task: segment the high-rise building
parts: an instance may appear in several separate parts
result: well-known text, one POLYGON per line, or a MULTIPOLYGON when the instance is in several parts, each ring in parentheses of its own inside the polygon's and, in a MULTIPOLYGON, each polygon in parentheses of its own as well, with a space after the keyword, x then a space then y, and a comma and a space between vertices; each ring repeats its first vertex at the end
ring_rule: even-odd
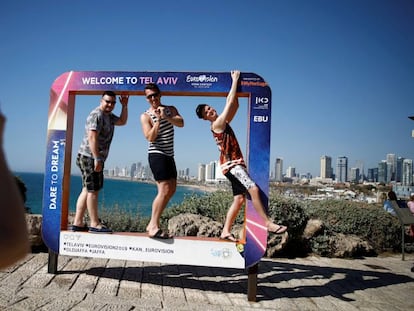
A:
POLYGON ((130 172, 131 178, 135 178, 137 174, 137 165, 136 163, 132 163, 131 165, 130 172))
POLYGON ((117 165, 114 170, 114 176, 119 176, 120 174, 120 169, 117 165))
POLYGON ((325 155, 320 158, 320 177, 323 178, 332 178, 333 173, 332 162, 332 158, 329 156, 328 156, 325 155))
POLYGON ((387 176, 388 182, 397 180, 396 179, 395 176, 397 163, 397 159, 395 154, 388 154, 386 155, 387 169, 387 176))
POLYGON ((275 165, 275 181, 279 181, 279 182, 283 181, 283 159, 281 158, 276 158, 275 165))
POLYGON ((396 164, 395 177, 395 181, 398 182, 402 182, 403 170, 403 164, 404 158, 402 157, 398 157, 397 160, 396 164))
POLYGON ((215 181, 216 166, 216 162, 214 161, 213 161, 206 165, 206 169, 205 173, 206 177, 206 181, 210 182, 215 181))
POLYGON ((411 159, 404 159, 403 164, 403 168, 402 185, 405 186, 412 186, 413 184, 413 160, 411 159))
POLYGON ((350 181, 356 183, 360 181, 360 168, 356 167, 355 168, 351 168, 350 173, 350 181))
POLYGON ((359 169, 359 178, 358 182, 362 182, 365 178, 364 161, 360 160, 357 160, 354 167, 359 169))
POLYGON ((378 182, 378 168, 370 168, 368 169, 367 178, 370 183, 371 182, 378 182))
POLYGON ((198 167, 198 181, 203 182, 206 180, 206 165, 204 164, 199 164, 198 167))
POLYGON ((296 172, 295 167, 293 167, 289 166, 286 172, 286 176, 289 178, 293 178, 296 177, 296 172))
POLYGON ((336 181, 339 182, 346 182, 348 179, 348 158, 344 156, 342 156, 337 158, 336 173, 336 181))
POLYGON ((129 176, 129 172, 127 167, 126 166, 124 167, 119 169, 117 176, 122 177, 127 177, 129 176))
POLYGON ((386 161, 384 160, 382 160, 382 161, 378 163, 378 182, 381 183, 388 183, 387 175, 388 171, 387 166, 388 166, 386 161))

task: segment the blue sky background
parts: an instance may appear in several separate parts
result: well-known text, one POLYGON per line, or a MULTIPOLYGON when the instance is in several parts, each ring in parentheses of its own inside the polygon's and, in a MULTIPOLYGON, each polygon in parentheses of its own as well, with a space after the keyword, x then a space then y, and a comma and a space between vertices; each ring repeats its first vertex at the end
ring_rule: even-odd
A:
MULTIPOLYGON (((298 172, 319 175, 321 155, 330 155, 335 165, 337 156, 348 156, 350 168, 363 161, 365 169, 375 167, 389 152, 407 158, 414 159, 414 140, 411 135, 414 124, 408 117, 414 114, 414 2, 410 0, 289 1, 269 0, 246 1, 228 0, 192 1, 188 0, 160 1, 31 1, 1 1, 0 44, 0 106, 7 119, 5 142, 6 154, 12 170, 42 172, 44 168, 50 87, 58 76, 67 71, 228 71, 235 69, 260 75, 268 82, 272 90, 272 118, 271 171, 276 157, 284 158, 284 169, 292 165, 298 172)), ((176 130, 176 161, 179 169, 189 168, 194 176, 198 164, 217 160, 218 154, 206 122, 199 121, 194 114, 194 107, 202 101, 221 107, 225 99, 204 98, 163 97, 163 103, 177 106, 185 120, 185 128, 176 130)), ((134 161, 146 162, 146 142, 140 129, 139 116, 148 106, 144 98, 136 96, 130 99, 129 120, 126 126, 117 128, 106 168, 128 166, 134 161)), ((84 96, 77 100, 73 148, 75 154, 80 142, 86 116, 99 102, 98 96, 84 96)), ((233 123, 241 141, 245 145, 246 111, 244 104, 233 123)), ((119 103, 114 112, 121 111, 119 103)))

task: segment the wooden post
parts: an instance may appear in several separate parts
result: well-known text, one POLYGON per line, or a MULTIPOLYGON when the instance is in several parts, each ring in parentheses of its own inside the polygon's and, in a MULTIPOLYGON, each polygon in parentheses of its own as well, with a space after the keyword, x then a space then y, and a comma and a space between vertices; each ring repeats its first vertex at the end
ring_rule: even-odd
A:
POLYGON ((53 252, 50 248, 48 254, 48 273, 56 274, 57 272, 58 258, 58 254, 53 252))
POLYGON ((256 263, 256 264, 249 268, 248 269, 248 301, 256 302, 257 294, 257 279, 258 267, 258 263, 256 263))

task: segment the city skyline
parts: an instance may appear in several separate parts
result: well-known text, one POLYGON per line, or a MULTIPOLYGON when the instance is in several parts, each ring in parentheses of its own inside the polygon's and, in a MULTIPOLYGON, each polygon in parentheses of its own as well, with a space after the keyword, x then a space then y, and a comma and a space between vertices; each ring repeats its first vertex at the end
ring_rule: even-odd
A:
MULTIPOLYGON (((410 182, 403 182, 403 184, 411 184, 413 181, 413 160, 396 155, 392 153, 387 153, 384 158, 378 161, 377 166, 371 167, 365 167, 363 161, 357 161, 355 166, 349 165, 348 156, 340 156, 335 159, 328 155, 320 155, 320 174, 314 176, 308 172, 297 172, 294 166, 283 167, 283 158, 276 158, 274 162, 270 162, 269 173, 269 179, 273 181, 283 181, 277 178, 277 171, 281 172, 282 177, 294 178, 295 177, 317 178, 328 179, 334 177, 333 179, 340 182, 354 181, 359 180, 364 177, 369 180, 370 170, 375 169, 380 170, 383 163, 387 164, 392 168, 386 168, 389 180, 381 180, 378 182, 402 181, 403 177, 407 180, 407 177, 395 175, 397 164, 399 159, 411 161, 411 178, 410 182), (342 175, 338 177, 338 166, 342 175), (322 172, 326 172, 325 176, 322 172), (338 159, 340 163, 338 164, 338 159)), ((207 171, 209 171, 208 165, 214 164, 213 171, 210 175, 217 175, 219 180, 224 180, 225 176, 220 173, 220 169, 218 165, 218 159, 212 160, 207 163, 199 163, 196 168, 182 167, 177 167, 179 177, 187 177, 190 179, 198 179, 200 182, 200 167, 204 166, 207 181, 209 179, 207 171)), ((106 169, 106 170, 119 171, 125 170, 130 171, 134 171, 131 167, 135 164, 140 167, 144 168, 144 172, 148 175, 152 174, 146 161, 137 161, 130 164, 118 165, 106 169)), ((120 176, 128 176, 121 174, 120 176)))
MULTIPOLYGON (((403 0, 331 1, 319 0, 239 2, 211 0, 202 9, 197 3, 187 0, 176 2, 159 0, 156 20, 149 14, 136 14, 151 8, 151 4, 121 0, 111 7, 110 25, 102 22, 108 15, 108 7, 97 1, 71 1, 56 5, 55 1, 43 0, 35 2, 3 1, 0 5, 3 15, 0 35, 5 43, 0 49, 0 65, 3 79, 0 85, 0 108, 7 118, 3 146, 12 171, 43 172, 45 167, 47 120, 51 86, 56 78, 69 71, 229 72, 234 69, 258 74, 267 82, 272 92, 270 165, 273 172, 275 158, 284 158, 283 166, 294 168, 296 173, 320 175, 320 155, 329 155, 334 159, 345 154, 351 167, 363 161, 365 169, 377 166, 383 156, 390 152, 409 159, 414 159, 414 140, 411 136, 414 124, 408 117, 414 115, 414 35, 414 2, 403 0)), ((199 163, 205 163, 218 158, 218 152, 207 123, 197 118, 193 110, 200 103, 206 103, 222 110, 226 97, 162 96, 163 104, 176 106, 185 120, 184 128, 176 129, 175 157, 178 168, 190 168, 193 175, 199 163)), ((139 161, 146 162, 147 142, 142 134, 139 117, 148 106, 144 96, 130 96, 128 125, 116 129, 106 167, 139 161)), ((75 157, 82 135, 87 114, 98 105, 99 95, 76 95, 75 118, 71 156, 75 157)), ((232 124, 244 152, 248 137, 246 98, 240 98, 240 108, 232 124)), ((72 159, 70 171, 79 172, 72 159)), ((121 106, 117 103, 114 112, 119 114, 121 106)))
POLYGON ((371 181, 377 181, 378 175, 379 173, 384 180, 380 179, 379 182, 388 183, 392 181, 398 182, 402 182, 403 185, 412 185, 414 177, 413 160, 399 156, 395 154, 387 153, 385 159, 378 161, 377 166, 367 167, 366 168, 363 161, 356 161, 356 165, 353 166, 349 165, 348 156, 338 156, 335 163, 330 155, 321 155, 320 160, 320 175, 313 175, 308 172, 297 172, 295 167, 290 166, 286 169, 286 173, 283 173, 283 158, 276 158, 273 166, 275 170, 271 170, 271 178, 277 181, 283 181, 278 175, 291 178, 291 171, 296 172, 294 177, 307 178, 311 178, 332 179, 339 182, 358 181, 363 178, 372 179, 371 181), (377 169, 376 178, 370 178, 373 169, 377 169), (383 172, 377 173, 383 164, 383 172))

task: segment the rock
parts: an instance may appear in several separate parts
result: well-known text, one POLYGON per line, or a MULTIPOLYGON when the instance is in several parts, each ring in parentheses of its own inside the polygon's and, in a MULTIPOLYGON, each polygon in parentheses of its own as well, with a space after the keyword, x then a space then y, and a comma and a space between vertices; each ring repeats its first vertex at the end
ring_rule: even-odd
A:
POLYGON ((334 235, 329 238, 329 244, 332 251, 332 256, 340 258, 349 258, 361 256, 373 255, 375 252, 373 247, 365 240, 357 236, 353 235, 347 235, 340 233, 334 235))
POLYGON ((266 257, 272 258, 276 256, 278 252, 280 252, 286 245, 288 241, 288 237, 289 237, 287 230, 286 232, 280 235, 270 234, 268 236, 267 246, 266 253, 266 257))
POLYGON ((176 236, 197 236, 214 237, 218 237, 221 233, 223 226, 222 224, 207 217, 189 213, 185 213, 173 217, 169 220, 168 225, 168 229, 170 233, 176 236))
POLYGON ((42 216, 43 215, 37 214, 26 214, 26 219, 27 227, 29 238, 30 245, 33 247, 39 247, 44 245, 41 234, 42 216))
POLYGON ((303 233, 302 238, 308 240, 315 236, 320 232, 323 230, 323 222, 319 219, 309 219, 307 223, 303 233))

